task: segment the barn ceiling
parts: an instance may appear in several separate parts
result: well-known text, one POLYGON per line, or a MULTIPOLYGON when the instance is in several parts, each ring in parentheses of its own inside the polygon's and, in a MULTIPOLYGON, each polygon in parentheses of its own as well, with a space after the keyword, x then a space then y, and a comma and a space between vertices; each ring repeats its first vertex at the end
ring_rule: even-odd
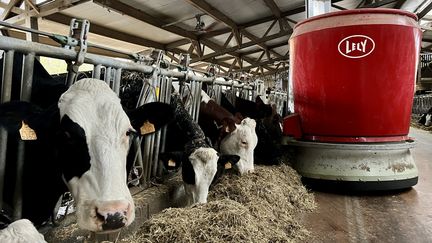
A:
MULTIPOLYGON (((305 0, 142 0, 58 0, 54 1, 28 0, 0 0, 0 19, 9 23, 35 28, 43 31, 67 35, 71 18, 87 18, 91 22, 89 42, 129 52, 137 53, 152 48, 162 49, 175 62, 181 53, 190 53, 192 66, 203 69, 210 63, 218 64, 222 72, 248 72, 256 74, 268 74, 288 69, 288 40, 295 24, 305 19, 305 0), (201 23, 201 27, 196 26, 201 23)), ((332 11, 369 7, 404 8, 413 11, 422 19, 421 23, 425 30, 423 48, 428 51, 432 46, 432 15, 427 15, 432 7, 432 0, 332 0, 332 11)), ((26 39, 25 33, 14 30, 2 29, 2 34, 26 39)), ((33 36, 34 40, 47 44, 58 45, 51 40, 42 36, 37 37, 33 36)), ((94 48, 90 48, 89 52, 100 53, 115 56, 120 54, 94 48)))

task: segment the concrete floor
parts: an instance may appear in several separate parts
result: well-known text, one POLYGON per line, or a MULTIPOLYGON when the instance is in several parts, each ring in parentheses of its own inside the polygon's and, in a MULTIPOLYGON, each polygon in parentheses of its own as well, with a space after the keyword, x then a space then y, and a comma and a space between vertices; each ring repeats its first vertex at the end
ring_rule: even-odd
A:
POLYGON ((419 173, 419 183, 411 189, 401 191, 382 193, 371 193, 359 195, 348 195, 320 192, 314 192, 318 207, 315 212, 305 216, 304 220, 307 227, 314 235, 306 242, 361 242, 422 243, 432 243, 432 133, 411 127, 410 136, 415 138, 417 145, 412 151, 419 173))

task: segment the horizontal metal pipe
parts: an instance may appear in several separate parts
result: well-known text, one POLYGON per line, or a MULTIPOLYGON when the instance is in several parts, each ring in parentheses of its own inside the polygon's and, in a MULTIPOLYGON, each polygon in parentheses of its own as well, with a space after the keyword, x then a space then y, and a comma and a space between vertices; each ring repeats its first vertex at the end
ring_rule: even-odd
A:
MULTIPOLYGON (((51 46, 34 42, 30 42, 10 37, 0 36, 0 49, 5 50, 14 50, 18 52, 27 53, 33 52, 38 56, 44 56, 72 61, 75 61, 77 57, 77 52, 73 50, 64 48, 51 46)), ((137 71, 145 73, 152 73, 156 68, 147 65, 135 63, 131 61, 127 60, 116 59, 95 54, 87 53, 84 62, 87 63, 96 65, 100 64, 105 66, 109 66, 115 68, 121 68, 133 71, 137 71)), ((223 81, 217 80, 213 77, 202 77, 188 73, 184 73, 171 70, 161 69, 156 69, 156 72, 161 75, 178 78, 182 78, 186 80, 192 80, 209 83, 213 83, 224 85, 232 85, 233 81, 223 81)), ((239 84, 234 84, 234 87, 242 87, 248 89, 252 89, 253 87, 249 85, 239 84)))

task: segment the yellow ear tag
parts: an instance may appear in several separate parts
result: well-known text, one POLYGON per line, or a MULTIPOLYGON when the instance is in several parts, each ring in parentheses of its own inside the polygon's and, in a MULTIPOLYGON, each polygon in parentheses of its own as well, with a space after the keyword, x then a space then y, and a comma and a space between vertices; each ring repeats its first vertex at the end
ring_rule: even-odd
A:
POLYGON ((160 91, 160 87, 157 86, 155 89, 157 99, 158 98, 159 98, 160 91))
POLYGON ((229 162, 227 162, 224 167, 226 168, 224 169, 231 169, 232 168, 232 164, 229 162))
POLYGON ((155 132, 155 129, 154 124, 150 123, 152 122, 147 121, 146 120, 140 128, 140 131, 141 135, 144 135, 155 132))
POLYGON ((22 126, 19 130, 21 139, 25 141, 28 140, 37 140, 37 136, 35 131, 31 128, 23 121, 22 122, 22 126))
POLYGON ((176 166, 176 162, 174 160, 170 159, 168 162, 168 166, 171 167, 175 167, 176 166))

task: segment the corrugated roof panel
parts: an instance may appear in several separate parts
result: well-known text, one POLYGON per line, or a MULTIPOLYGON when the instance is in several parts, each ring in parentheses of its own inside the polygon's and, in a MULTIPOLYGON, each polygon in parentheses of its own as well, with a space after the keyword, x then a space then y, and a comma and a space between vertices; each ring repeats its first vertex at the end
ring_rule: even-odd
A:
POLYGON ((243 23, 271 15, 272 13, 270 9, 265 5, 264 1, 260 0, 207 0, 207 2, 232 19, 235 23, 243 23))
POLYGON ((305 3, 305 1, 303 0, 289 0, 291 1, 283 0, 274 0, 277 5, 282 12, 294 9, 295 8, 303 6, 305 3))
MULTIPOLYGON (((90 33, 89 32, 88 39, 89 42, 109 47, 115 48, 117 49, 134 53, 147 49, 149 48, 146 47, 129 43, 111 38, 106 37, 90 33)), ((38 22, 39 26, 39 30, 51 33, 59 34, 64 35, 69 35, 69 26, 68 26, 40 18, 38 22)))
MULTIPOLYGON (((159 18, 160 22, 164 24, 172 24, 180 27, 185 29, 189 31, 194 31, 197 24, 197 19, 196 21, 195 15, 204 13, 202 11, 196 8, 192 5, 183 0, 149 0, 145 1, 133 0, 122 0, 122 2, 141 10, 146 13, 154 17, 159 18)), ((222 24, 218 24, 211 16, 205 15, 201 16, 201 20, 205 23, 204 29, 211 27, 212 30, 220 29, 226 27, 222 24)))
POLYGON ((284 36, 276 39, 270 40, 272 41, 268 41, 265 43, 268 47, 269 46, 281 43, 282 42, 288 43, 289 37, 290 36, 284 36))
MULTIPOLYGON (((262 37, 266 32, 273 22, 274 21, 270 21, 261 24, 246 28, 246 30, 258 37, 262 37)), ((277 21, 272 28, 268 34, 269 35, 275 34, 279 32, 280 30, 279 22, 277 21)))
POLYGON ((79 18, 89 19, 90 23, 94 23, 105 27, 148 39, 162 43, 168 43, 180 39, 181 37, 153 26, 131 17, 124 15, 118 13, 91 2, 87 2, 62 11, 62 13, 79 18))
POLYGON ((278 48, 273 48, 273 50, 282 55, 284 55, 288 52, 289 48, 288 42, 285 46, 277 47, 278 48))

